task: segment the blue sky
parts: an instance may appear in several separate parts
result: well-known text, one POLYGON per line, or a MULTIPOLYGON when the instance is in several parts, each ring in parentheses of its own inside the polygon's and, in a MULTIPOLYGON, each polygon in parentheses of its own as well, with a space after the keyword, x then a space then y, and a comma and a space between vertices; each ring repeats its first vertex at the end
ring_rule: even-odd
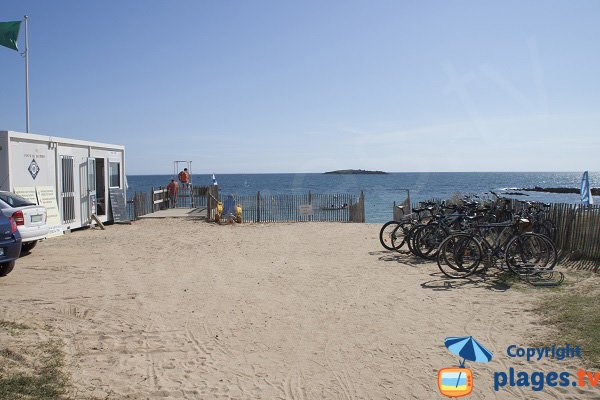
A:
MULTIPOLYGON (((600 2, 594 1, 371 1, 107 1, 54 1, 5 2, 0 10, 0 21, 18 20, 29 14, 31 132, 122 144, 126 145, 129 174, 171 173, 172 160, 193 159, 196 173, 275 172, 315 172, 346 168, 379 169, 389 171, 566 171, 597 170, 600 145, 600 55, 598 51, 600 2)), ((0 130, 25 131, 24 62, 17 52, 0 47, 0 130)), ((19 38, 21 50, 25 39, 23 30, 19 38)))

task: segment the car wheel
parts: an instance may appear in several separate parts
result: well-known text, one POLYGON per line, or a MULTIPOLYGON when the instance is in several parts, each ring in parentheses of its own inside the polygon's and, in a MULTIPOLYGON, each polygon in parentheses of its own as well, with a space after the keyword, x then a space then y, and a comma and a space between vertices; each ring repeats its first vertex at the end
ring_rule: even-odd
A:
POLYGON ((12 271, 15 265, 15 261, 10 261, 12 262, 7 262, 0 264, 0 277, 5 276, 12 271))
POLYGON ((37 240, 35 241, 24 243, 23 244, 22 242, 21 253, 25 253, 29 252, 36 246, 37 242, 37 240))

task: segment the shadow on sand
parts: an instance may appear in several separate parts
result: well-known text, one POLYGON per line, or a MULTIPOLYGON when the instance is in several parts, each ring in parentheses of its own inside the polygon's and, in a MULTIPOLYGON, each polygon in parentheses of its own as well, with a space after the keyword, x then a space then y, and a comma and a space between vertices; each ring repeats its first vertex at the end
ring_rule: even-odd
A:
POLYGON ((371 255, 376 255, 380 261, 391 262, 395 262, 413 267, 428 264, 435 263, 435 260, 428 260, 420 258, 415 256, 410 252, 382 251, 376 251, 368 253, 371 255))
POLYGON ((423 289, 427 289, 435 291, 446 291, 467 288, 482 288, 497 292, 504 292, 508 290, 512 287, 512 283, 519 280, 508 272, 497 270, 493 270, 487 269, 487 271, 480 271, 466 278, 456 279, 452 279, 439 272, 429 274, 433 279, 422 283, 421 286, 423 289))
MULTIPOLYGON (((433 278, 421 284, 422 289, 429 289, 435 291, 446 291, 467 288, 484 288, 492 291, 501 292, 507 291, 514 283, 520 280, 509 272, 490 268, 483 268, 473 275, 466 278, 458 279, 453 279, 449 278, 440 272, 433 272, 428 275, 433 278)), ((436 265, 436 260, 426 260, 415 256, 409 252, 383 251, 373 251, 368 254, 378 256, 379 261, 394 262, 416 268, 423 265, 436 265)))

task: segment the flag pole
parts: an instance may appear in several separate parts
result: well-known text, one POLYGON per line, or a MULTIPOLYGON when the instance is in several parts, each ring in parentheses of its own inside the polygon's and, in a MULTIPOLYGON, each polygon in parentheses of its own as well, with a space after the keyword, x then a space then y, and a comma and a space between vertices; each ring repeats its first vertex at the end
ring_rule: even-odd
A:
POLYGON ((29 133, 29 95, 28 62, 28 16, 26 15, 24 16, 25 28, 25 63, 26 85, 26 132, 29 133))

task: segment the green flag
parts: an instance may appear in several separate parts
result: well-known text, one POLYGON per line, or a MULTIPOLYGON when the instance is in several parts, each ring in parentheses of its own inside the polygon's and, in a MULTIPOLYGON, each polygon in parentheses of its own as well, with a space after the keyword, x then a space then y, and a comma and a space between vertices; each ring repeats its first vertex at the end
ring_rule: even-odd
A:
POLYGON ((18 50, 17 44, 17 40, 20 28, 21 21, 12 21, 10 22, 0 22, 0 45, 11 49, 18 50))

